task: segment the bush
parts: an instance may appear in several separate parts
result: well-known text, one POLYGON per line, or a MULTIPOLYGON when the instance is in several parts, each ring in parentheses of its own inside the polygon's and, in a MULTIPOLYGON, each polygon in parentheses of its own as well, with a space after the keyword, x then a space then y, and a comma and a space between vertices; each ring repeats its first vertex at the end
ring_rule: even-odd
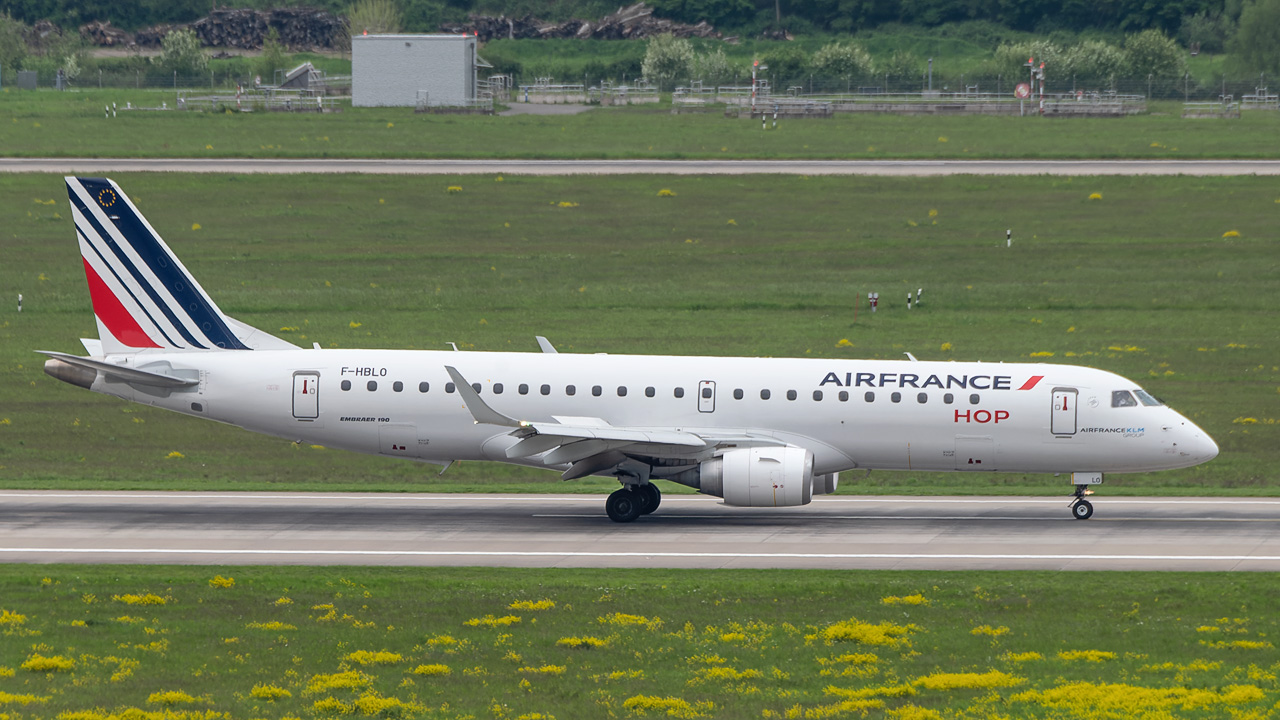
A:
POLYGON ((774 89, 778 91, 784 90, 788 84, 807 80, 809 68, 809 57, 801 48, 791 44, 771 48, 760 57, 761 63, 769 67, 764 74, 773 80, 774 89))
POLYGON ((810 63, 814 73, 822 77, 843 79, 847 82, 854 77, 869 75, 873 73, 873 65, 871 57, 862 46, 854 44, 845 44, 837 41, 826 45, 813 54, 810 63))
POLYGON ((1127 57, 1120 48, 1100 40, 1088 40, 1068 49, 1063 53, 1059 68, 1055 68, 1054 77, 1070 77, 1082 80, 1092 80, 1103 81, 1108 85, 1113 84, 1116 77, 1126 72, 1127 57))
POLYGON ((262 52, 254 65, 254 71, 256 75, 261 77, 263 83, 274 84, 275 72, 279 70, 288 70, 285 66, 288 61, 288 56, 280 41, 279 34, 275 27, 271 27, 264 39, 262 52))
POLYGON ((0 72, 5 73, 5 81, 12 82, 8 75, 20 66, 27 53, 27 48, 24 38, 25 24, 13 18, 7 13, 0 13, 0 72))
POLYGON ((694 79, 703 82, 704 86, 713 87, 732 83, 740 71, 726 56, 722 48, 716 48, 715 50, 695 56, 691 72, 694 79))
POLYGON ((662 34, 651 38, 648 43, 646 53, 642 65, 643 74, 648 80, 657 84, 660 89, 671 89, 676 83, 688 78, 693 68, 694 51, 689 39, 677 38, 670 34, 662 34))
POLYGON ((201 48, 200 41, 192 29, 173 30, 162 39, 162 52, 152 62, 168 71, 175 71, 180 75, 188 76, 203 72, 208 67, 208 58, 201 48))
POLYGON ((1280 0, 1257 0, 1245 8, 1241 15, 1238 33, 1232 46, 1243 69, 1253 72, 1263 71, 1273 75, 1280 74, 1280 0))
POLYGON ((1144 79, 1149 75, 1157 82, 1163 81, 1168 82, 1175 81, 1182 76, 1185 70, 1185 61, 1183 52, 1176 42, 1159 30, 1146 30, 1127 37, 1124 46, 1127 74, 1144 79))

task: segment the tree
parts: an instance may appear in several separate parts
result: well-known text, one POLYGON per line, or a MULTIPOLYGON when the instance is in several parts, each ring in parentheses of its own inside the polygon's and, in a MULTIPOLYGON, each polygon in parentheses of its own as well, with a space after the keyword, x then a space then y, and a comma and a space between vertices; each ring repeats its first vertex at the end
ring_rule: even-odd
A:
POLYGON ((660 89, 670 89, 678 81, 689 77, 693 67, 694 53, 692 45, 688 39, 677 38, 668 33, 650 37, 642 65, 642 72, 649 81, 657 83, 660 89))
POLYGON ((778 91, 785 90, 785 84, 792 82, 808 81, 809 56, 800 48, 790 44, 781 44, 765 52, 760 58, 761 64, 769 66, 764 75, 773 78, 773 85, 778 91))
POLYGON ((1237 54, 1239 63, 1245 68, 1257 72, 1266 72, 1273 75, 1280 74, 1280 0, 1256 0, 1245 6, 1240 17, 1239 29, 1231 48, 1237 54))
POLYGON ((0 13, 0 73, 4 73, 6 77, 17 69, 27 54, 27 48, 24 38, 25 24, 13 18, 7 13, 0 13))
POLYGON ((160 55, 153 60, 156 64, 170 71, 176 71, 178 75, 188 76, 203 72, 208 67, 208 58, 201 48, 200 42, 194 31, 190 29, 171 30, 162 40, 162 49, 160 55))
POLYGON ((1061 79, 1071 77, 1083 81, 1104 81, 1108 84, 1112 84, 1115 78, 1126 72, 1127 57, 1124 52, 1115 46, 1100 40, 1089 40, 1067 49, 1063 54, 1059 66, 1054 69, 1054 78, 1061 79))
POLYGON ((348 26, 352 35, 365 34, 380 34, 397 33, 401 31, 403 20, 397 5, 391 0, 360 0, 350 7, 347 18, 348 26))
POLYGON ((262 53, 255 64, 255 73, 262 78, 263 83, 274 84, 275 71, 284 69, 288 59, 286 52, 280 41, 279 34, 275 27, 270 27, 264 39, 262 53))
POLYGON ((731 82, 738 73, 737 69, 725 54, 722 48, 718 48, 713 51, 702 54, 697 54, 694 59, 692 69, 692 77, 703 82, 704 86, 713 87, 731 82))
POLYGON ((872 59, 865 49, 855 44, 845 44, 837 41, 826 45, 814 53, 810 61, 811 68, 817 76, 827 78, 838 78, 848 83, 855 77, 870 75, 873 71, 872 59))

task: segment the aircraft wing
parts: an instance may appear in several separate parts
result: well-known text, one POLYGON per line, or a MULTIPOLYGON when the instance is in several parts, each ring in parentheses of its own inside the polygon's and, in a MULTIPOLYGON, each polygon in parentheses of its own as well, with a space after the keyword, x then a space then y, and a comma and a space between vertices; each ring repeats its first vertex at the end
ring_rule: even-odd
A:
POLYGON ((726 445, 760 444, 785 445, 775 438, 730 431, 694 431, 663 428, 615 426, 600 418, 578 417, 554 417, 552 421, 520 421, 500 413, 487 405, 471 385, 455 368, 446 367, 475 422, 513 428, 511 435, 519 440, 505 451, 509 458, 525 458, 545 453, 541 459, 545 465, 570 465, 561 478, 568 480, 603 471, 625 462, 630 454, 660 457, 680 457, 726 445))

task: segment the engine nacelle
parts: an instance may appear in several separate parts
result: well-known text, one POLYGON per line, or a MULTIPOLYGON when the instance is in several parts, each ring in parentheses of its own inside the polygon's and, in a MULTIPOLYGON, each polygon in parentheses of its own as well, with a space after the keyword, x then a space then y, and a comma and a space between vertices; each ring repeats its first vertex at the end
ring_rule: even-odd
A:
MULTIPOLYGON (((745 507, 784 507, 804 505, 810 503, 814 493, 813 454, 804 448, 794 447, 760 447, 731 450, 720 456, 704 462, 698 467, 698 488, 702 493, 723 498, 726 505, 745 507)), ((822 490, 834 489, 835 481, 820 483, 822 490)))

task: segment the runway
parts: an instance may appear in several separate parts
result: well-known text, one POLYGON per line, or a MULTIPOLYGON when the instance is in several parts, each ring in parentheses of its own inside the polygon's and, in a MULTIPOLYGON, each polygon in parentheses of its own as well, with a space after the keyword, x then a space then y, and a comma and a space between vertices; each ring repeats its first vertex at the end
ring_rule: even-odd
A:
POLYGON ((1280 160, 763 160, 562 160, 350 159, 172 159, 0 158, 0 172, 79 174, 85 175, 130 172, 169 172, 259 174, 292 174, 296 173, 349 174, 457 175, 480 174, 566 175, 668 174, 673 175, 715 174, 720 175, 761 174, 893 176, 1008 175, 1098 176, 1183 175, 1197 176, 1280 175, 1280 160))
POLYGON ((378 494, 0 491, 0 563, 81 563, 688 568, 922 569, 1280 571, 1280 499, 1096 498, 1094 519, 1078 522, 1069 515, 1066 498, 984 497, 821 497, 807 507, 780 509, 729 509, 711 497, 666 495, 658 512, 627 525, 613 524, 603 513, 603 496, 553 495, 378 494))

